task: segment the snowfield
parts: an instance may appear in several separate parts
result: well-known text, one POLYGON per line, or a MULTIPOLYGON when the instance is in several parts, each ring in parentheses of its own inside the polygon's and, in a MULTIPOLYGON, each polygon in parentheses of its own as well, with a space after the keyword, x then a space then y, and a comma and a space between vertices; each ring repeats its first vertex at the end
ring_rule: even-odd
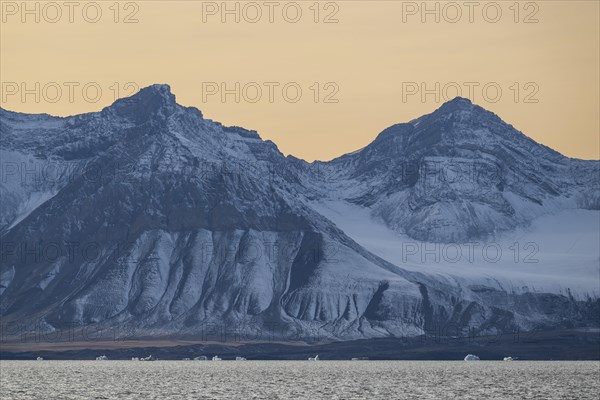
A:
POLYGON ((600 296, 600 212, 593 210, 568 210, 536 218, 529 226, 519 228, 512 232, 503 232, 493 237, 466 243, 438 243, 418 241, 390 229, 381 221, 371 216, 370 210, 342 201, 313 202, 313 208, 333 222, 360 245, 389 262, 407 270, 435 274, 465 286, 474 285, 484 285, 511 292, 521 293, 529 291, 567 294, 569 289, 573 295, 582 298, 600 296))

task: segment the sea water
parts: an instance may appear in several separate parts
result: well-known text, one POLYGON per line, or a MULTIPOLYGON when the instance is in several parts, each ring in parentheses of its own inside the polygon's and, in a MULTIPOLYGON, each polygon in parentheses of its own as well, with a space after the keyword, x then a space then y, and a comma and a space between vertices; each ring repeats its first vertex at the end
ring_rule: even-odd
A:
POLYGON ((247 399, 504 399, 595 399, 600 390, 600 362, 456 361, 229 361, 57 361, 45 360, 41 361, 0 361, 0 399, 247 399))

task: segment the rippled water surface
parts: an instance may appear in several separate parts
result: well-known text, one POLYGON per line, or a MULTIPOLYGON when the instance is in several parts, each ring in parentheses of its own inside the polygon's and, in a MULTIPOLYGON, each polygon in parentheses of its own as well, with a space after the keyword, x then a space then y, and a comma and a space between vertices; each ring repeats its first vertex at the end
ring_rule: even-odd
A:
POLYGON ((473 399, 595 399, 600 390, 600 362, 486 362, 354 361, 220 361, 166 361, 146 362, 124 361, 0 361, 0 399, 291 399, 445 399, 450 398, 473 399))

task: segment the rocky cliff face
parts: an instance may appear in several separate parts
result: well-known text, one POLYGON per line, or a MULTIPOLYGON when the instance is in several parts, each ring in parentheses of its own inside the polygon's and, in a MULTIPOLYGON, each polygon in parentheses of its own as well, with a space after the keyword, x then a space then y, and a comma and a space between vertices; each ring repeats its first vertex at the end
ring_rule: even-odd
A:
POLYGON ((192 337, 210 323, 238 327, 277 324, 287 327, 275 335, 308 338, 316 329, 323 338, 344 339, 422 334, 428 327, 440 322, 506 330, 522 327, 596 324, 588 311, 597 301, 597 292, 586 301, 555 293, 515 292, 496 287, 467 285, 429 272, 408 270, 363 247, 313 205, 316 200, 333 199, 361 207, 396 231, 430 242, 464 241, 518 228, 538 216, 569 208, 599 209, 597 161, 571 160, 528 139, 494 115, 459 98, 426 117, 388 128, 368 147, 327 163, 307 163, 281 154, 272 142, 262 140, 256 132, 207 120, 198 109, 179 106, 167 85, 154 85, 99 112, 64 118, 0 111, 2 170, 0 220, 2 240, 0 275, 0 312, 5 323, 39 321, 52 329, 72 323, 88 326, 135 326, 139 335, 155 337, 192 337))

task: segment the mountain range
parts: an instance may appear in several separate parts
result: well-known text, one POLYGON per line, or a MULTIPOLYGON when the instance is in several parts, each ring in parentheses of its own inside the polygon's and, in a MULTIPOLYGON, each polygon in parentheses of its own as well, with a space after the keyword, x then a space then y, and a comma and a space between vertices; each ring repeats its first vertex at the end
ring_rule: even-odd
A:
POLYGON ((1 205, 0 314, 4 323, 55 330, 70 324, 103 328, 132 327, 140 338, 194 338, 210 326, 223 326, 233 330, 270 330, 274 339, 294 338, 308 341, 316 335, 325 340, 419 336, 441 325, 488 332, 600 326, 600 162, 568 158, 530 139, 492 113, 462 98, 451 100, 432 113, 385 129, 367 147, 327 162, 309 162, 282 154, 273 142, 262 140, 257 132, 239 127, 229 127, 205 118, 199 109, 178 105, 168 85, 152 85, 99 111, 68 117, 17 113, 0 108, 1 205))

